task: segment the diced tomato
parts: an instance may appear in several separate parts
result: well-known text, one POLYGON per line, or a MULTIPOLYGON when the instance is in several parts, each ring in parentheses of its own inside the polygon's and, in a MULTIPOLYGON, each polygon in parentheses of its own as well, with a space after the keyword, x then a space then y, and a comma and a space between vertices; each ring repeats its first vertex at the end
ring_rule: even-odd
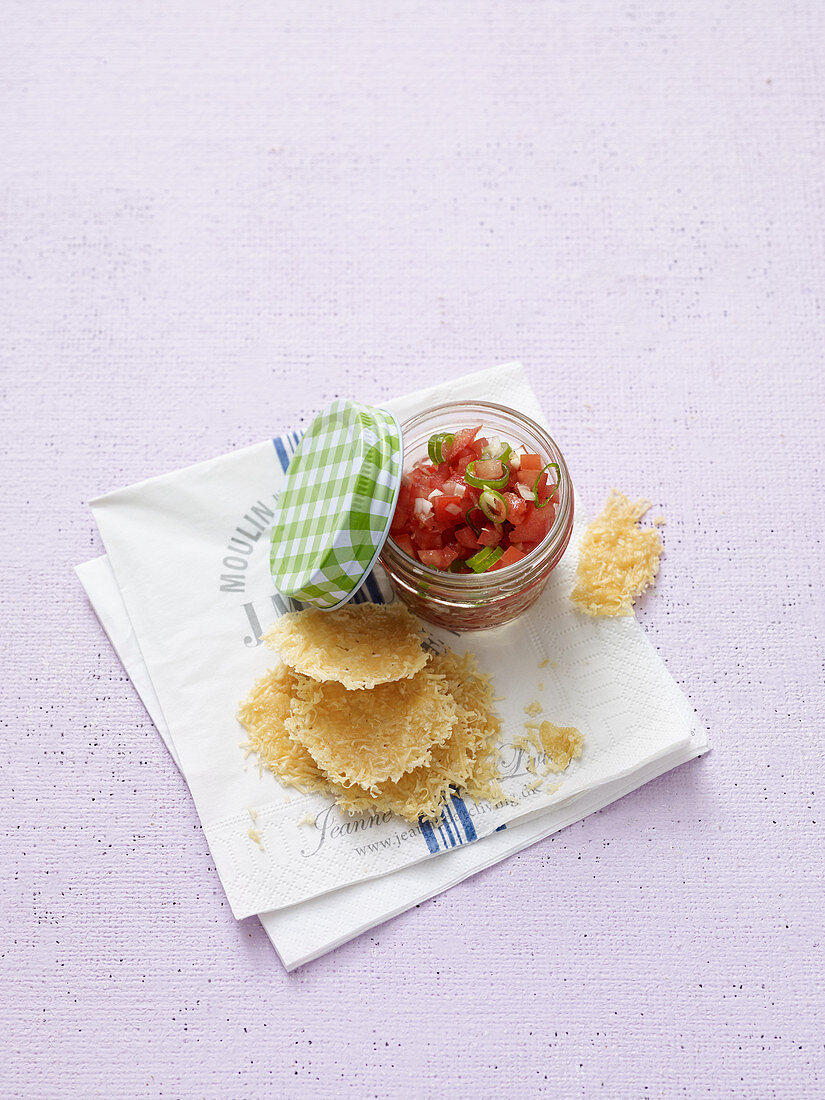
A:
POLYGON ((418 550, 418 557, 424 564, 436 569, 446 570, 458 556, 458 551, 454 548, 445 547, 441 549, 423 550, 418 550))
POLYGON ((417 556, 410 535, 405 533, 397 532, 393 532, 393 539, 403 552, 413 559, 417 556))
POLYGON ((481 545, 486 546, 495 547, 500 543, 502 536, 502 528, 498 525, 489 525, 481 529, 478 537, 478 541, 481 545))
POLYGON ((520 469, 524 471, 533 471, 533 481, 538 473, 544 465, 540 456, 535 454, 521 454, 520 459, 520 469))
POLYGON ((503 470, 501 462, 497 459, 476 460, 472 473, 480 480, 496 481, 503 476, 503 470))
POLYGON ((391 532, 394 534, 405 529, 409 526, 410 509, 409 490, 409 483, 405 488, 403 481, 391 525, 391 532))
POLYGON ((551 527, 555 517, 555 509, 552 504, 540 509, 528 503, 528 514, 522 523, 513 529, 509 536, 512 544, 523 544, 527 542, 540 542, 551 527))
POLYGON ((503 494, 507 505, 507 520, 515 526, 520 525, 527 516, 528 508, 528 502, 518 494, 508 491, 503 494))
POLYGON ((442 487, 442 491, 447 495, 456 495, 462 498, 466 495, 467 488, 463 482, 449 479, 447 479, 442 487))
POLYGON ((472 550, 478 550, 481 545, 478 539, 473 533, 470 527, 464 526, 456 529, 455 533, 455 537, 459 545, 466 547, 472 550))
POLYGON ((457 459, 453 465, 454 475, 463 482, 464 475, 467 466, 473 459, 471 455, 467 452, 466 452, 457 459))
POLYGON ((441 532, 425 529, 413 532, 413 541, 416 549, 440 549, 443 544, 441 532))
POLYGON ((472 444, 481 428, 481 424, 479 427, 462 429, 458 431, 445 456, 446 462, 451 465, 459 455, 472 444))
POLYGON ((523 467, 516 473, 516 480, 520 483, 531 489, 535 483, 538 476, 538 470, 526 469, 526 471, 523 467))
POLYGON ((494 565, 490 567, 490 571, 500 569, 515 563, 521 560, 526 556, 524 552, 513 546, 509 546, 505 551, 501 558, 494 565))
POLYGON ((464 522, 464 511, 462 507, 462 498, 456 495, 443 495, 435 498, 432 502, 434 506, 435 521, 445 527, 454 527, 464 522))

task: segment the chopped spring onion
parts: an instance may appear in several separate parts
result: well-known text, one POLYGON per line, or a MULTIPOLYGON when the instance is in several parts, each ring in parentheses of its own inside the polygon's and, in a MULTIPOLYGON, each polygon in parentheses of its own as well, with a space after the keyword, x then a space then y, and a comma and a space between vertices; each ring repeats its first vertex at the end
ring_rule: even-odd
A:
POLYGON ((538 475, 533 487, 533 492, 535 496, 537 508, 542 508, 549 504, 553 497, 559 489, 560 481, 560 468, 558 463, 552 462, 545 465, 538 475), (539 482, 543 473, 550 469, 554 469, 556 476, 555 484, 548 496, 543 502, 539 502, 538 497, 538 492, 539 482))
POLYGON ((497 459, 504 464, 508 463, 512 450, 510 445, 501 441, 495 437, 490 443, 482 452, 482 459, 497 459))
POLYGON ((535 494, 533 490, 519 482, 516 487, 517 491, 522 498, 529 501, 535 501, 535 494))
POLYGON ((465 565, 477 573, 485 572, 503 556, 504 551, 499 547, 494 548, 486 546, 465 561, 465 565))
POLYGON ((443 463, 446 459, 446 454, 455 438, 454 433, 443 432, 434 434, 428 441, 428 453, 431 461, 437 465, 443 463))
POLYGON ((468 485, 478 488, 489 488, 497 490, 505 488, 509 479, 509 469, 504 465, 499 462, 499 467, 504 471, 499 478, 487 477, 481 477, 475 473, 478 461, 493 461, 491 460, 476 460, 468 463, 465 473, 465 480, 468 485))
POLYGON ((507 504, 502 494, 493 489, 485 488, 480 495, 479 502, 479 507, 486 517, 488 519, 497 524, 503 523, 507 516, 507 504))
POLYGON ((521 457, 519 453, 514 451, 510 454, 509 459, 509 466, 514 470, 518 471, 521 466, 521 457))

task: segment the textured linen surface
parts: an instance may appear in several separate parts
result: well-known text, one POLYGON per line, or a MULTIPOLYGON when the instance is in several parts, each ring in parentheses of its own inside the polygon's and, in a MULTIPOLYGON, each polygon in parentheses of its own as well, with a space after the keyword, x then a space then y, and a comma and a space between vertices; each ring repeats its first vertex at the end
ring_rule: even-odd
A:
POLYGON ((823 493, 823 103, 825 12, 819 2, 516 2, 247 4, 13 0, 4 7, 2 210, 3 631, 2 967, 0 1093, 12 1096, 434 1096, 449 1084, 456 1095, 821 1097, 824 1088, 822 959, 823 493), (103 552, 86 504, 95 495, 304 424, 337 395, 371 402, 515 357, 522 360, 591 512, 613 484, 665 513, 666 560, 639 618, 712 734, 714 752, 287 977, 257 923, 231 919, 187 793, 72 573, 73 564, 103 552))

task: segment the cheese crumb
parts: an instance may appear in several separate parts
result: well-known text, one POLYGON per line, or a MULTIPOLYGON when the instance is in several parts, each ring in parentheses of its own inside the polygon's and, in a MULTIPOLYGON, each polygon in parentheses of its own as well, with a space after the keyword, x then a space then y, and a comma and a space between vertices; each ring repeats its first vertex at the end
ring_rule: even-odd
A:
POLYGON ((649 501, 640 500, 635 503, 613 489, 603 511, 588 527, 581 541, 577 571, 577 582, 570 599, 582 611, 593 616, 619 616, 632 614, 632 601, 652 583, 658 570, 662 544, 659 533, 652 529, 642 529, 638 522, 651 506, 649 501))
MULTIPOLYGON (((542 721, 541 723, 527 722, 524 727, 530 732, 515 736, 511 743, 513 748, 525 750, 530 755, 525 766, 528 773, 536 775, 537 770, 533 755, 534 750, 539 758, 543 758, 544 769, 537 781, 524 788, 528 791, 534 791, 541 786, 551 773, 558 774, 565 771, 573 759, 577 759, 582 755, 583 735, 573 727, 559 727, 548 721, 542 721)), ((546 793, 553 793, 560 788, 560 783, 554 786, 545 788, 546 793)))
POLYGON ((538 700, 534 700, 524 707, 524 712, 530 716, 534 717, 541 713, 543 708, 541 704, 538 700))
POLYGON ((253 824, 253 825, 257 823, 258 813, 250 807, 247 807, 250 818, 253 824))
POLYGON ((662 513, 654 518, 652 522, 656 526, 664 526, 667 522, 666 518, 662 513))
POLYGON ((548 721, 542 721, 539 731, 541 748, 548 758, 549 763, 548 770, 557 773, 565 770, 573 759, 581 757, 584 738, 578 730, 572 727, 559 727, 548 721))
POLYGON ((308 811, 296 822, 299 827, 306 825, 311 826, 315 826, 315 815, 308 811))
POLYGON ((254 842, 255 842, 262 851, 264 850, 264 845, 263 845, 260 832, 251 825, 247 832, 248 837, 254 842))
POLYGON ((541 669, 547 667, 547 666, 549 662, 549 658, 545 658, 545 659, 540 662, 539 661, 538 668, 541 669))

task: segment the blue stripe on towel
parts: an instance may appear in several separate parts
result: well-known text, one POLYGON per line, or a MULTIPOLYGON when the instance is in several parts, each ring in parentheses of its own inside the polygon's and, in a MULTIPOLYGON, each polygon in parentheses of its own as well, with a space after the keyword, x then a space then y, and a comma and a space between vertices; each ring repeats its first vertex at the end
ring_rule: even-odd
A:
POLYGON ((431 853, 436 853, 439 849, 439 844, 431 824, 422 819, 419 822, 421 833, 425 840, 428 848, 431 853))
POLYGON ((455 811, 464 832, 467 843, 477 839, 477 834, 472 821, 465 804, 461 798, 456 795, 451 796, 455 811))
POLYGON ((286 472, 291 458, 287 452, 283 439, 276 437, 273 440, 274 447, 283 471, 286 472))
POLYGON ((371 572, 365 581, 364 586, 367 590, 370 600, 375 603, 384 603, 385 601, 378 583, 374 576, 371 572))

